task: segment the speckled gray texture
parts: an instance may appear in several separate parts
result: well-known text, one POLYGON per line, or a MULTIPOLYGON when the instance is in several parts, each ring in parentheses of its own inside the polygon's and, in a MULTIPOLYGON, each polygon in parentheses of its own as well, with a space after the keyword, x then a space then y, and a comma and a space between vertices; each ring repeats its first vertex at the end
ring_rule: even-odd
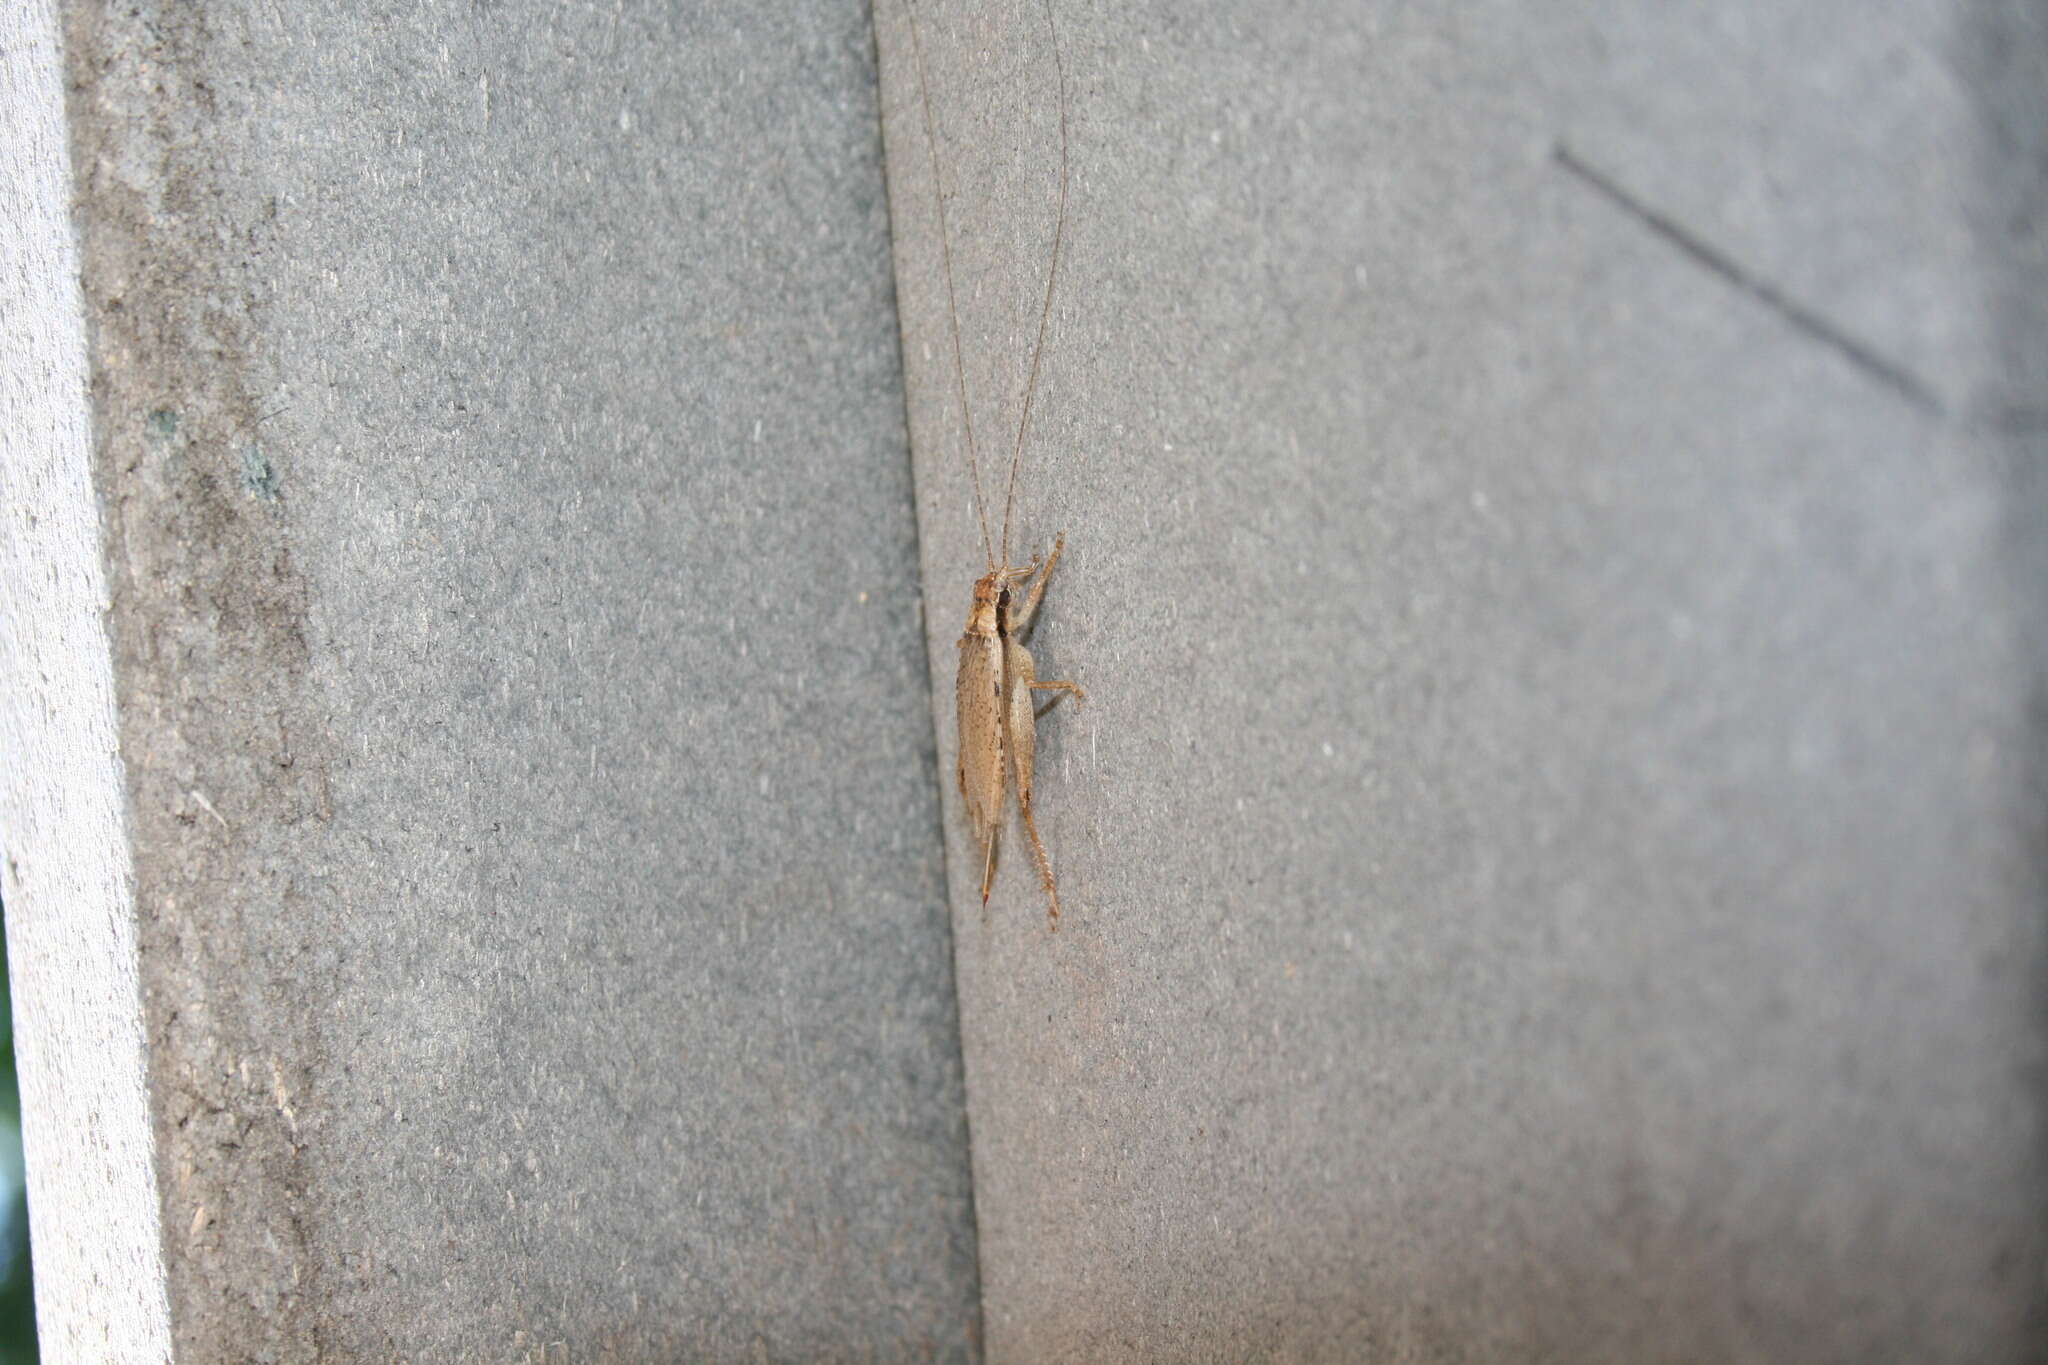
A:
POLYGON ((114 6, 64 6, 122 753, 127 762, 172 1330, 189 1361, 960 1358, 974 1354, 978 1304, 967 1161, 868 14, 859 3, 612 7, 510 4, 114 6))
MULTIPOLYGON (((1018 502, 1022 547, 1068 533, 1036 642, 1041 670, 1090 692, 1039 723, 1037 803, 1066 909, 1054 936, 1017 845, 985 913, 952 796, 948 832, 989 1358, 993 1360, 1980 1361, 2037 1356, 2044 1333, 2044 665, 2048 665, 2047 39, 2038 5, 1977 3, 1661 6, 1139 4, 1105 11, 1055 0, 1069 85, 1073 194, 1061 285, 1018 502)), ((1057 158, 1054 64, 1042 5, 920 2, 982 458, 999 465, 1015 429, 1052 230, 1057 158)), ((953 646, 982 557, 969 504, 906 0, 884 0, 877 20, 938 731, 950 746, 953 646)))

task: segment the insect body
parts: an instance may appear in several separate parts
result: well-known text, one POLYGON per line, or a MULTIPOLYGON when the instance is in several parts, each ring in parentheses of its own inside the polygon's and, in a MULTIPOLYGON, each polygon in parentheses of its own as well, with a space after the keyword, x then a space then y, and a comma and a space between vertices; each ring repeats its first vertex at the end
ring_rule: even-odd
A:
MULTIPOLYGON (((956 770, 967 818, 982 855, 981 896, 986 906, 994 876, 1007 795, 1012 788, 1048 901, 1049 923, 1057 929, 1058 894, 1050 862, 1035 826, 1032 791, 1037 691, 1085 695, 1072 682, 1040 682, 1026 644, 1049 578, 1064 545, 1060 536, 1042 567, 1035 554, 1029 566, 1009 566, 1009 534, 1019 468, 1047 334, 1065 224, 1068 160, 1064 70, 1054 29, 1052 49, 1059 80, 1060 166, 1059 194, 1045 296, 1010 467, 1002 525, 1000 560, 990 534, 964 374, 957 305, 933 117, 915 5, 909 4, 909 19, 937 206, 956 385, 985 560, 985 573, 976 581, 966 629, 960 640, 956 694, 959 748, 956 770), (1013 596, 1029 583, 1030 593, 1019 609, 1013 596)), ((1048 26, 1054 25, 1050 0, 1045 0, 1048 26)))
POLYGON ((1047 583, 1064 544, 1061 537, 1041 570, 1038 563, 994 570, 977 581, 966 630, 957 645, 961 654, 956 684, 959 735, 958 780, 970 824, 983 853, 981 895, 986 905, 994 874, 1007 786, 1014 781, 1018 807, 1048 900, 1049 919, 1056 929, 1058 906, 1056 883, 1032 813, 1032 779, 1035 745, 1034 691, 1085 694, 1072 682, 1040 682, 1026 643, 1047 583), (1012 611, 1013 592, 1036 577, 1021 610, 1012 611))

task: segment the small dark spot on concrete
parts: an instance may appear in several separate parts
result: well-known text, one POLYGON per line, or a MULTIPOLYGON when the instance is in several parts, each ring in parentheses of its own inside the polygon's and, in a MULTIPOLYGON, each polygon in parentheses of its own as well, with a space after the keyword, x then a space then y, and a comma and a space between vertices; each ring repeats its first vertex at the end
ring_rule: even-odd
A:
POLYGON ((241 451, 240 481, 245 493, 269 501, 277 501, 280 496, 279 484, 275 469, 257 446, 252 444, 241 451))
POLYGON ((149 412, 144 420, 147 434, 155 440, 167 441, 176 437, 178 426, 178 418, 176 413, 166 409, 156 409, 149 412))

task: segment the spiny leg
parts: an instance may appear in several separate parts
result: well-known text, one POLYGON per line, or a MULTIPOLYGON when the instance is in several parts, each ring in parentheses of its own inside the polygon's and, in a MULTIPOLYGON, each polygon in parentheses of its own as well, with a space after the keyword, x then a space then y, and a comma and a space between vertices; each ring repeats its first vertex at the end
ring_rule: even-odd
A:
POLYGON ((1043 888, 1048 898, 1049 930, 1056 933, 1059 914, 1059 905, 1055 881, 1047 853, 1036 829, 1029 792, 1019 792, 1019 806, 1026 832, 1032 846, 1043 888))

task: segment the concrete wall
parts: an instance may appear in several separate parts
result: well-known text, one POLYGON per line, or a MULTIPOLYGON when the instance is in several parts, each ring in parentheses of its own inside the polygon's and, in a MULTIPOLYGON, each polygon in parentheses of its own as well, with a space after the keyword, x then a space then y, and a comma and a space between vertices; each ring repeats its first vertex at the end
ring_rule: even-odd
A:
MULTIPOLYGON (((890 275, 869 15, 859 3, 633 8, 108 5, 60 7, 91 381, 91 473, 104 528, 104 569, 141 993, 169 1331, 181 1360, 965 1357, 976 1332, 975 1255, 890 275)), ((48 1071, 28 1073, 44 1314, 56 1329, 106 1312, 107 1285, 71 1279, 64 1247, 103 1235, 41 1200, 82 1133, 48 1071)), ((31 867, 8 884, 31 1056, 70 1020, 35 1012, 39 945, 82 908, 31 867)), ((92 538, 73 537, 61 568, 83 581, 102 566, 92 538)), ((16 767, 17 786, 109 778, 16 767)))
MULTIPOLYGON (((1014 856, 985 914, 959 819, 948 821, 987 1334, 991 1359, 1976 1360, 2028 1358, 2043 1338, 2043 867, 2048 333, 2048 41, 2037 6, 1935 3, 1888 6, 1231 5, 1054 6, 1072 138, 1066 253, 1018 497, 1019 545, 1068 536, 1038 634, 1040 672, 1084 684, 1092 701, 1040 723, 1038 801, 1066 912, 1050 935, 1025 857, 1014 856)), ((1047 268, 1057 182, 1056 78, 1046 7, 918 2, 961 298, 966 383, 985 465, 1008 460, 1047 268)), ((878 5, 895 247, 912 404, 937 729, 950 736, 953 647, 983 555, 969 502, 907 0, 878 5)))
POLYGON ((46 1339, 81 1359, 765 1359, 2020 1360, 2043 1340, 2043 952, 2048 512, 2048 31, 2024 4, 1516 8, 1510 5, 917 5, 936 144, 928 144, 907 3, 618 7, 107 6, 80 1, 8 12, 5 333, 0 813, 46 1339), (1036 646, 1042 673, 1089 689, 1040 724, 1038 802, 1066 913, 1053 935, 1016 836, 986 911, 951 787, 953 647, 981 561, 955 389, 966 389, 991 486, 1017 429, 1054 225, 1063 66, 1072 199, 1012 541, 1021 554, 1068 533, 1036 646), (934 207, 947 193, 965 365, 954 370, 934 207))

